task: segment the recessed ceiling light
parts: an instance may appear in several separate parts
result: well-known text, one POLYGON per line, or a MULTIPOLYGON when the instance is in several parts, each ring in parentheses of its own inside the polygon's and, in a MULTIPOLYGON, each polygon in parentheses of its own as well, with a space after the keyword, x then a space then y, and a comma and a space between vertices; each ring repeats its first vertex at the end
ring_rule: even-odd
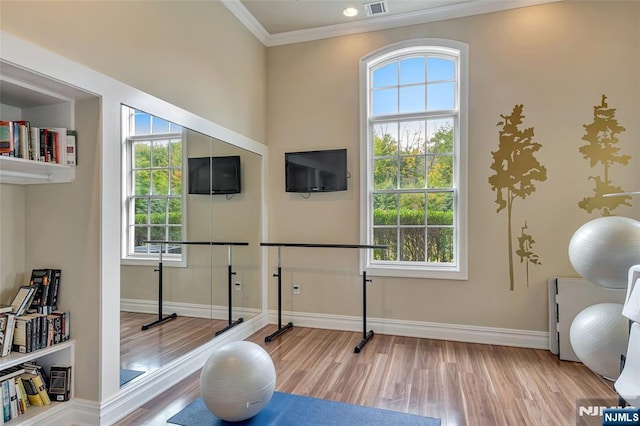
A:
POLYGON ((343 14, 347 17, 353 17, 357 15, 358 14, 358 10, 352 7, 350 7, 345 9, 344 8, 343 14))

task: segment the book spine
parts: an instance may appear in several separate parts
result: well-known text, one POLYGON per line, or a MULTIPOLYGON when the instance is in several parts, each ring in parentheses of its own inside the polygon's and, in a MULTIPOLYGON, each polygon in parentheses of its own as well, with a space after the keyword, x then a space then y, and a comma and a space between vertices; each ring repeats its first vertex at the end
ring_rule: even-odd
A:
POLYGON ((5 423, 11 420, 11 415, 10 394, 9 385, 8 381, 2 381, 2 390, 3 412, 3 416, 5 423))

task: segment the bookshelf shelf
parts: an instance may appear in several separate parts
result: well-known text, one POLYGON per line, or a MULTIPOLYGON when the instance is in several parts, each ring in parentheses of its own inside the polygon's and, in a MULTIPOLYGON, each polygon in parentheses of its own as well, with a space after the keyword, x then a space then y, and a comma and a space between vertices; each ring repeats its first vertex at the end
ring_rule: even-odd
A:
MULTIPOLYGON (((69 363, 70 360, 64 361, 66 355, 62 352, 73 352, 74 344, 74 340, 68 340, 39 350, 28 353, 20 353, 12 352, 8 355, 0 358, 0 370, 2 370, 25 362, 47 357, 51 355, 61 355, 62 357, 60 363, 65 362, 69 363)), ((58 361, 54 361, 56 364, 58 361)))
POLYGON ((60 164, 36 161, 14 157, 0 156, 0 183, 17 184, 34 184, 57 183, 63 183, 72 182, 75 178, 75 167, 60 164))

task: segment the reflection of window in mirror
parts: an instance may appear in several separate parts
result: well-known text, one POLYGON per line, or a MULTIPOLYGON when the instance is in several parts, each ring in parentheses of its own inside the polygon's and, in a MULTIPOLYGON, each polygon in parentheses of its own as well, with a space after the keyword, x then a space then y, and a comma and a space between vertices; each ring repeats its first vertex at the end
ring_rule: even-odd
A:
POLYGON ((163 119, 133 108, 122 106, 123 159, 126 175, 123 181, 124 209, 122 236, 122 257, 128 263, 143 260, 156 259, 161 249, 164 261, 184 264, 182 246, 169 244, 155 245, 143 243, 147 240, 161 240, 178 241, 184 239, 185 199, 182 170, 185 141, 182 127, 163 119))

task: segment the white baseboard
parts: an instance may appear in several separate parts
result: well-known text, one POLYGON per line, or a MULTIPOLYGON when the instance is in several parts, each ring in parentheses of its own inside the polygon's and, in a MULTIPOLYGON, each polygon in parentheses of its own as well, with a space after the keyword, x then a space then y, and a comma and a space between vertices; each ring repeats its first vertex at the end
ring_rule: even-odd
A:
MULTIPOLYGON (((213 319, 228 319, 228 306, 171 302, 163 302, 163 309, 164 313, 174 312, 178 315, 191 317, 213 319)), ((150 300, 128 299, 121 299, 121 303, 120 307, 121 311, 141 313, 149 313, 158 314, 158 302, 150 300)), ((253 317, 261 312, 259 308, 233 307, 233 311, 234 317, 253 317)))
MULTIPOLYGON (((373 330, 375 334, 383 334, 465 342, 542 349, 549 349, 548 332, 463 325, 374 318, 367 318, 367 331, 373 330)), ((361 317, 282 311, 282 323, 292 322, 297 326, 348 331, 363 331, 363 321, 361 317)), ((271 310, 268 317, 270 324, 277 324, 277 311, 271 310)))

